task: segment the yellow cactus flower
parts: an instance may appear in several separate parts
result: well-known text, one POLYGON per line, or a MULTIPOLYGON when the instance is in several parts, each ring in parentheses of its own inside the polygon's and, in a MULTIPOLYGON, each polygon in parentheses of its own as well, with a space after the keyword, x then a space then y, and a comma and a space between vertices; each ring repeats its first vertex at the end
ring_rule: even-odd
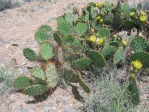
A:
POLYGON ((99 16, 97 16, 96 19, 99 20, 102 18, 99 16))
POLYGON ((147 18, 146 16, 140 16, 140 21, 144 22, 148 19, 147 18))
POLYGON ((126 40, 122 40, 122 45, 126 47, 127 45, 127 41, 126 40))
POLYGON ((104 2, 99 2, 101 3, 97 3, 96 6, 97 7, 102 7, 104 4, 104 2))
POLYGON ((135 74, 131 73, 129 76, 131 77, 129 78, 133 78, 131 79, 135 78, 135 74))
POLYGON ((143 65, 142 64, 140 61, 136 60, 132 62, 133 65, 135 69, 141 69, 143 65))
POLYGON ((131 12, 130 15, 130 17, 133 17, 135 14, 135 12, 131 12))
POLYGON ((142 11, 141 14, 142 16, 146 16, 146 12, 142 11))
POLYGON ((96 36, 95 35, 91 35, 89 38, 89 41, 92 42, 96 42, 96 36))
POLYGON ((101 23, 103 23, 103 19, 101 17, 100 22, 101 23))
POLYGON ((97 42, 97 44, 102 45, 104 41, 104 38, 100 38, 97 42))

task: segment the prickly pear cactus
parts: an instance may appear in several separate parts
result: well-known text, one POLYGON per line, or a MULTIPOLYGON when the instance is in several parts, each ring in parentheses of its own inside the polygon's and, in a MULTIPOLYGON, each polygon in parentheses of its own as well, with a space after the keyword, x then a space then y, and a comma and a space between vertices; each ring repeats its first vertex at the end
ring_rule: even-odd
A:
POLYGON ((112 25, 112 27, 113 29, 117 29, 121 26, 123 22, 122 23, 122 19, 120 15, 121 14, 116 13, 115 15, 114 13, 114 19, 112 25))
POLYGON ((132 48, 135 52, 146 51, 147 49, 147 40, 145 38, 141 37, 135 37, 131 42, 131 46, 132 48))
POLYGON ((56 87, 59 81, 59 73, 58 75, 57 70, 54 64, 50 63, 48 64, 47 64, 45 72, 46 77, 47 81, 47 86, 48 88, 52 88, 56 87))
POLYGON ((25 48, 23 51, 24 56, 30 61, 36 61, 37 60, 37 56, 35 52, 29 48, 25 48))
POLYGON ((141 62, 143 65, 144 66, 142 67, 149 68, 149 53, 145 52, 136 52, 138 53, 134 53, 130 58, 130 60, 131 62, 137 60, 141 61, 141 62))
POLYGON ((30 96, 36 96, 43 95, 47 90, 47 86, 42 84, 34 84, 36 85, 27 86, 29 87, 25 88, 24 93, 30 96))
POLYGON ((64 16, 66 21, 70 23, 72 23, 74 19, 73 20, 73 15, 70 13, 66 13, 65 16, 64 16))
POLYGON ((126 30, 130 30, 134 28, 135 27, 135 23, 133 21, 127 20, 122 24, 123 29, 126 30))
POLYGON ((115 52, 117 48, 114 46, 113 46, 108 45, 104 47, 102 51, 102 55, 107 59, 112 56, 115 52))
POLYGON ((36 78, 37 79, 42 80, 40 81, 45 81, 46 80, 44 72, 40 67, 34 67, 31 71, 32 76, 36 78))
POLYGON ((75 26, 75 30, 78 36, 81 36, 85 34, 88 28, 86 23, 79 23, 75 26))
POLYGON ((40 50, 40 54, 41 56, 44 60, 48 60, 52 58, 53 58, 54 55, 53 50, 51 45, 47 43, 45 43, 41 46, 40 50))
POLYGON ((104 28, 100 29, 98 33, 99 37, 108 37, 110 35, 110 31, 104 28))
POLYGON ((123 60, 124 56, 124 48, 121 46, 119 47, 118 48, 114 54, 113 59, 113 65, 119 64, 118 63, 122 60, 123 60))
POLYGON ((89 51, 87 54, 87 55, 93 62, 93 63, 95 66, 100 68, 105 66, 106 62, 104 56, 100 53, 98 51, 92 50, 94 51, 89 51))
POLYGON ((33 81, 31 79, 25 76, 21 76, 19 77, 16 79, 15 79, 14 83, 14 87, 18 90, 22 90, 31 85, 31 81, 33 81))
POLYGON ((92 61, 88 58, 82 58, 80 59, 79 59, 72 63, 72 68, 80 70, 84 70, 90 68, 91 68, 92 64, 92 61))
POLYGON ((63 22, 63 23, 58 24, 58 31, 62 34, 67 35, 71 35, 73 31, 73 27, 71 23, 67 22, 63 22))
POLYGON ((128 90, 131 98, 130 98, 133 104, 135 105, 139 104, 140 100, 139 90, 135 79, 131 79, 129 83, 128 90))
POLYGON ((53 36, 55 41, 60 45, 62 44, 62 40, 59 34, 58 33, 54 33, 54 35, 53 36))
POLYGON ((53 33, 53 31, 51 27, 47 25, 42 25, 35 34, 35 39, 38 43, 42 43, 48 40, 52 37, 53 33))

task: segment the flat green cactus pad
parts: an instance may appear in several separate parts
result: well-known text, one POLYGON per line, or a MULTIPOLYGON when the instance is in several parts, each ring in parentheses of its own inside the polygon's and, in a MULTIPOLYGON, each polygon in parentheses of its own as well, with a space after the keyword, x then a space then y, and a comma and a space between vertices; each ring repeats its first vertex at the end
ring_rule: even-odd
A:
POLYGON ((73 27, 71 23, 67 22, 63 22, 63 23, 58 24, 58 31, 62 34, 67 35, 71 35, 73 31, 73 27))
POLYGON ((72 62, 72 66, 74 69, 83 70, 90 68, 92 65, 92 61, 88 58, 81 58, 77 60, 73 63, 72 62))
POLYGON ((36 84, 31 86, 30 86, 25 89, 24 92, 26 94, 30 96, 36 96, 43 95, 47 90, 47 86, 42 84, 36 84))
POLYGON ((31 79, 25 76, 21 76, 16 79, 15 80, 13 84, 14 84, 14 86, 17 90, 21 90, 31 85, 31 79))
POLYGON ((88 27, 87 27, 86 23, 79 23, 75 26, 75 30, 78 36, 81 36, 85 34, 87 30, 88 27))
POLYGON ((62 40, 59 34, 58 33, 54 33, 54 35, 53 36, 55 41, 60 45, 62 44, 62 40))
POLYGON ((99 37, 108 37, 110 35, 110 31, 104 28, 100 29, 98 33, 99 37))
POLYGON ((135 37, 131 42, 131 44, 130 45, 135 52, 146 51, 147 49, 147 40, 145 38, 141 37, 135 37))
POLYGON ((24 56, 30 61, 36 61, 37 60, 37 56, 35 52, 31 49, 29 48, 25 48, 23 51, 24 56))
POLYGON ((123 60, 124 55, 123 57, 124 54, 124 48, 122 46, 118 47, 118 48, 114 54, 113 59, 113 65, 117 64, 118 63, 122 60, 123 60))
POLYGON ((93 50, 94 51, 89 51, 87 55, 93 62, 94 65, 98 67, 104 67, 106 63, 105 59, 102 54, 97 51, 93 50))
POLYGON ((47 25, 42 25, 35 34, 35 39, 38 43, 42 43, 48 40, 52 37, 53 33, 53 31, 51 27, 47 25))
POLYGON ((130 58, 131 62, 137 60, 141 61, 143 65, 143 67, 148 68, 149 68, 149 53, 145 52, 136 52, 138 53, 134 53, 130 58))
POLYGON ((104 47, 102 51, 102 55, 107 59, 107 58, 112 57, 112 56, 115 52, 117 48, 114 46, 113 46, 108 45, 104 47))
POLYGON ((49 88, 53 88, 56 87, 59 81, 59 73, 58 75, 57 70, 54 64, 50 63, 49 63, 46 68, 45 72, 47 81, 47 85, 49 88))
POLYGON ((45 43, 41 46, 40 50, 40 54, 43 59, 46 60, 53 58, 54 55, 53 52, 52 46, 49 45, 51 44, 45 43))
POLYGON ((46 80, 45 77, 44 71, 39 67, 34 67, 31 71, 32 76, 40 80, 45 81, 46 80))

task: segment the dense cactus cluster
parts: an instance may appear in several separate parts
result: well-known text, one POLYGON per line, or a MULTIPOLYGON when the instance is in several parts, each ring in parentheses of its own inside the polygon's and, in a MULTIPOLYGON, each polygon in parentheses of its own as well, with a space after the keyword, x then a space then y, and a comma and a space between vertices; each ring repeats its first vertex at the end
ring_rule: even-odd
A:
MULTIPOLYGON (((149 68, 149 43, 147 39, 148 35, 149 35, 146 31, 149 26, 147 18, 149 14, 149 12, 143 10, 140 6, 138 8, 132 8, 127 4, 119 2, 116 6, 107 2, 103 3, 94 3, 92 2, 82 9, 82 13, 79 15, 77 8, 74 8, 73 13, 67 13, 57 18, 57 30, 53 31, 51 27, 47 25, 41 26, 35 34, 35 40, 40 44, 39 56, 32 50, 26 47, 23 51, 24 56, 30 61, 41 61, 45 64, 41 67, 34 67, 31 71, 33 78, 31 79, 24 76, 19 77, 14 81, 14 85, 18 91, 20 90, 29 95, 34 96, 42 95, 51 88, 55 88, 61 79, 65 80, 66 84, 73 83, 79 83, 83 90, 88 93, 91 91, 89 87, 82 78, 82 71, 91 71, 95 68, 104 68, 107 63, 112 62, 112 66, 115 67, 120 64, 123 65, 127 65, 128 68, 132 66, 132 62, 137 60, 144 65, 142 69, 149 68), (134 31, 135 28, 136 34, 134 31)), ((130 83, 130 88, 132 88, 134 83, 135 77, 130 83)), ((132 69, 127 73, 129 74, 133 73, 136 68, 134 67, 132 71, 132 69)), ((138 87, 135 85, 134 89, 138 87)), ((131 94, 134 91, 130 91, 131 94)))

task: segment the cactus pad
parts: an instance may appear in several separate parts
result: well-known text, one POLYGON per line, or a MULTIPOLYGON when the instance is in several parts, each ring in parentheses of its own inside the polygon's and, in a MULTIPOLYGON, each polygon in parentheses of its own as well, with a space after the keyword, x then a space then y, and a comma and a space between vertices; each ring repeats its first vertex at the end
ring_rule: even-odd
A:
POLYGON ((131 79, 129 83, 128 90, 131 98, 130 98, 133 104, 135 105, 139 104, 140 100, 140 96, 138 87, 135 79, 131 79))
POLYGON ((42 43, 48 40, 52 37, 53 33, 53 31, 51 27, 47 25, 42 25, 35 34, 35 39, 38 43, 42 43))
POLYGON ((93 50, 94 51, 89 51, 87 55, 93 62, 94 65, 98 67, 104 67, 104 66, 106 63, 105 59, 102 54, 97 51, 93 50))
POLYGON ((114 29, 118 29, 122 24, 122 20, 121 16, 117 13, 114 14, 114 19, 112 25, 113 30, 114 29))
POLYGON ((72 23, 73 21, 73 17, 71 13, 66 13, 65 16, 64 16, 66 21, 72 23))
POLYGON ((17 80, 16 78, 14 82, 14 86, 17 90, 21 90, 31 85, 31 79, 25 76, 22 76, 18 77, 17 80))
POLYGON ((73 63, 72 62, 72 66, 74 69, 83 70, 90 68, 92 65, 92 61, 88 58, 81 58, 77 60, 73 63))
POLYGON ((113 59, 113 65, 117 64, 118 63, 122 60, 123 60, 124 55, 123 57, 124 54, 124 48, 122 46, 118 47, 118 48, 114 54, 113 59))
POLYGON ((62 44, 62 40, 59 34, 58 33, 54 33, 54 35, 53 36, 55 41, 60 45, 62 44))
POLYGON ((100 29, 98 33, 99 37, 108 37, 110 35, 110 31, 104 28, 100 29))
POLYGON ((87 27, 86 23, 79 23, 75 26, 75 30, 78 36, 81 36, 85 34, 87 30, 88 27, 87 27))
POLYGON ((29 48, 25 48, 23 51, 24 56, 30 61, 36 61, 37 60, 37 56, 35 52, 29 48))
POLYGON ((64 16, 59 16, 57 19, 57 25, 62 24, 60 23, 66 22, 64 16))
POLYGON ((126 30, 130 30, 134 28, 135 27, 135 23, 133 21, 127 20, 122 24, 123 29, 126 30))
POLYGON ((47 81, 47 85, 49 88, 53 88, 56 87, 59 81, 59 73, 58 75, 57 70, 54 64, 50 63, 49 63, 46 68, 45 72, 47 81))
POLYGON ((28 87, 24 90, 24 93, 30 96, 36 96, 43 95, 47 90, 47 86, 42 84, 35 84, 37 85, 33 85, 28 87))
POLYGON ((54 56, 52 47, 47 43, 46 43, 42 45, 40 49, 40 54, 43 59, 46 60, 53 58, 53 56, 54 56))
POLYGON ((63 23, 58 24, 58 31, 63 34, 65 35, 69 35, 72 34, 73 30, 73 27, 71 23, 67 22, 63 22, 63 23))
POLYGON ((107 59, 108 58, 114 54, 117 48, 114 46, 113 46, 108 45, 104 47, 102 51, 102 55, 107 59))
POLYGON ((45 81, 46 80, 45 77, 44 71, 39 67, 34 67, 31 71, 33 77, 34 77, 40 80, 45 81))
POLYGON ((130 46, 131 44, 132 49, 136 52, 144 51, 147 50, 147 40, 145 38, 141 37, 137 37, 132 40, 130 46))
POLYGON ((60 71, 63 73, 63 76, 62 76, 65 81, 67 84, 70 83, 78 83, 79 79, 76 73, 73 69, 68 68, 64 68, 60 71))
POLYGON ((144 66, 142 67, 149 68, 149 53, 145 52, 136 52, 138 53, 134 53, 130 58, 130 61, 135 61, 136 60, 141 61, 141 62, 143 65, 144 66))

